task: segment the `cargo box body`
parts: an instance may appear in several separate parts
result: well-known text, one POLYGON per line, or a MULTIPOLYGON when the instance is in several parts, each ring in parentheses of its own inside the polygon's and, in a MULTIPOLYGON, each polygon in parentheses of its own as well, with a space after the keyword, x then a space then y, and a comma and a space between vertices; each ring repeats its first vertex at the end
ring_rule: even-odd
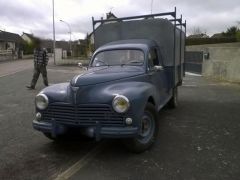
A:
POLYGON ((184 63, 185 41, 185 33, 182 29, 182 26, 178 27, 174 21, 169 21, 168 19, 158 18, 137 19, 124 21, 124 18, 120 18, 120 20, 116 19, 110 23, 106 23, 102 22, 94 31, 94 41, 96 49, 110 42, 121 40, 138 39, 145 39, 154 40, 157 44, 160 50, 161 55, 163 59, 163 64, 169 75, 169 79, 173 81, 172 84, 174 86, 181 83, 182 79, 184 75, 184 63))

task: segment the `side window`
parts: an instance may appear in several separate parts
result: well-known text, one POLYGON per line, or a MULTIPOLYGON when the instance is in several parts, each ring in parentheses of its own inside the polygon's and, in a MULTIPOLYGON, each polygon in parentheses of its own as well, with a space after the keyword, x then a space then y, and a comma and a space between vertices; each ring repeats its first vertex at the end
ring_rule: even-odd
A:
POLYGON ((157 50, 154 48, 150 50, 148 56, 148 67, 150 70, 153 69, 153 68, 155 65, 159 65, 158 55, 157 54, 157 50))
POLYGON ((159 54, 158 52, 159 57, 158 55, 159 63, 161 66, 164 66, 164 59, 165 55, 164 57, 165 53, 163 52, 165 52, 163 47, 160 47, 159 50, 159 54))

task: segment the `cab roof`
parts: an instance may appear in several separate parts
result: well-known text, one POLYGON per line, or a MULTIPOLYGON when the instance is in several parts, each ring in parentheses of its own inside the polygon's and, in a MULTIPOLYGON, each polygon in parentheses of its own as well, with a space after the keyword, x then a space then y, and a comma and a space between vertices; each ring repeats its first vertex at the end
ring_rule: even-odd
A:
POLYGON ((147 51, 150 47, 157 46, 156 42, 152 40, 146 39, 131 39, 127 40, 120 40, 111 42, 106 44, 99 48, 98 48, 96 52, 103 51, 103 50, 118 49, 140 49, 144 51, 147 51))

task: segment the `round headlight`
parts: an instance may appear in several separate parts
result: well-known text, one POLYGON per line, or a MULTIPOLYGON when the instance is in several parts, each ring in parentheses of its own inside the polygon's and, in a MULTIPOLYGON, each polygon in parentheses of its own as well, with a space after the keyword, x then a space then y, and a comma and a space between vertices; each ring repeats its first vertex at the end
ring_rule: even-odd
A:
POLYGON ((43 110, 47 108, 48 104, 48 97, 44 94, 38 94, 35 99, 35 102, 38 109, 43 110))
POLYGON ((129 109, 130 105, 128 98, 122 95, 116 95, 113 100, 112 105, 115 111, 119 113, 124 113, 129 109))

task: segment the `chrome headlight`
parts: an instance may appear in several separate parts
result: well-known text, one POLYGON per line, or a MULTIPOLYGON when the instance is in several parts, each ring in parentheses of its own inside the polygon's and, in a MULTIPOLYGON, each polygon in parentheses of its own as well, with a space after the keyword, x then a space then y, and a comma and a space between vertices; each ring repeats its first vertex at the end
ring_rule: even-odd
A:
POLYGON ((35 102, 38 109, 43 110, 47 108, 49 102, 48 97, 44 94, 38 94, 35 99, 35 102))
POLYGON ((129 109, 130 105, 128 98, 122 95, 116 95, 113 100, 112 105, 115 111, 119 113, 124 113, 129 109))

